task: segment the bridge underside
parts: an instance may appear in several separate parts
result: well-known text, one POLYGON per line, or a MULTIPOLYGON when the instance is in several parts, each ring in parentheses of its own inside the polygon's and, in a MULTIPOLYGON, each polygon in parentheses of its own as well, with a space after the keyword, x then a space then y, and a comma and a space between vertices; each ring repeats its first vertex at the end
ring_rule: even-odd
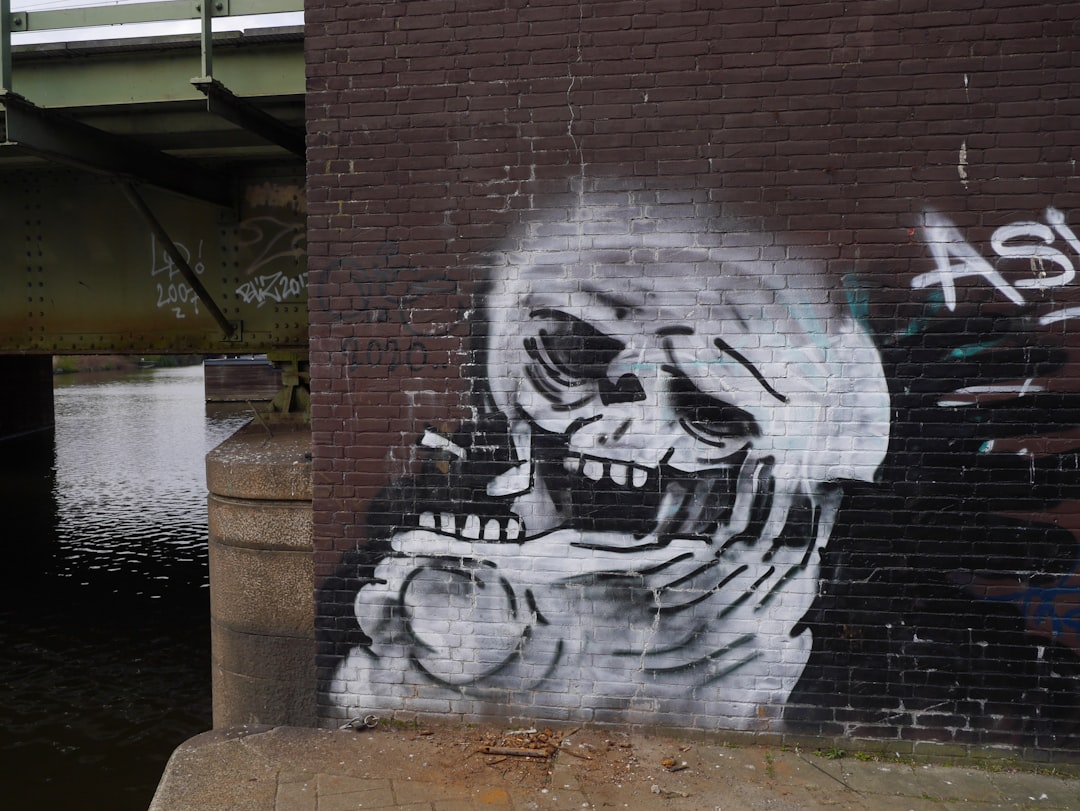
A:
POLYGON ((305 351, 307 346, 306 221, 303 154, 304 80, 302 30, 282 29, 250 36, 237 34, 215 42, 216 67, 210 77, 196 37, 15 48, 12 79, 2 96, 0 170, 0 354, 181 353, 243 353, 282 350, 305 351))

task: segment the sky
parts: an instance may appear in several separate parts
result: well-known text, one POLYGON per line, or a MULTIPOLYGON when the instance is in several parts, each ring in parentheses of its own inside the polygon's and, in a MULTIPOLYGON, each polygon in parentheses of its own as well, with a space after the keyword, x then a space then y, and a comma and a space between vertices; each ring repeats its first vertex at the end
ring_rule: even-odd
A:
MULTIPOLYGON (((18 45, 51 42, 76 42, 135 37, 142 37, 189 33, 194 34, 199 32, 199 20, 191 20, 183 22, 158 23, 95 27, 57 31, 12 33, 12 45, 18 45)), ((303 12, 295 12, 233 17, 214 21, 213 31, 230 31, 303 25, 303 12)), ((137 4, 147 0, 11 0, 12 12, 137 4)))

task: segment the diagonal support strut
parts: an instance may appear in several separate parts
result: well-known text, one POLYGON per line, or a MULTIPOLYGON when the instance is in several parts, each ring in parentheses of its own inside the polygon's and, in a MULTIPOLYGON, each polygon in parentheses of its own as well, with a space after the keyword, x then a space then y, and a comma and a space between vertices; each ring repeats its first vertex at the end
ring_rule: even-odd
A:
POLYGON ((136 210, 141 214, 176 266, 185 280, 191 287, 221 328, 227 338, 231 338, 236 331, 236 326, 232 324, 211 297, 181 252, 149 208, 133 184, 129 182, 122 184, 123 191, 136 210))

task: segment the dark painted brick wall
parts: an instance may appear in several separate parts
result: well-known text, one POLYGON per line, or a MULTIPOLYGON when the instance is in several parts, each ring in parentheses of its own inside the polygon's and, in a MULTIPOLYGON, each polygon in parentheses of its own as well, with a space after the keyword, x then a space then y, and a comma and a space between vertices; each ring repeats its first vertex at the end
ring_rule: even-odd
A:
MULTIPOLYGON (((821 2, 415 0, 407 3, 312 0, 307 3, 309 279, 318 603, 324 713, 332 720, 351 708, 508 715, 803 731, 961 744, 1076 750, 1080 708, 1080 586, 1077 502, 1080 390, 1077 342, 1080 189, 1075 162, 1080 144, 1080 5, 996 0, 821 2), (802 542, 815 560, 801 572, 813 602, 794 628, 768 632, 761 651, 788 649, 791 633, 814 642, 791 685, 778 664, 770 702, 739 682, 745 701, 735 709, 702 696, 726 674, 678 683, 694 699, 685 706, 644 683, 631 699, 603 686, 641 675, 576 671, 561 682, 512 665, 482 665, 483 651, 509 642, 475 642, 491 615, 470 616, 476 600, 430 583, 431 611, 463 623, 447 630, 411 603, 415 571, 358 614, 356 592, 389 575, 384 562, 421 554, 398 542, 423 513, 497 510, 489 483, 513 465, 505 417, 542 429, 531 402, 573 410, 560 383, 529 384, 566 353, 588 392, 619 385, 590 331, 605 291, 638 291, 641 317, 623 344, 668 346, 649 306, 699 291, 680 317, 698 332, 758 336, 734 347, 740 384, 713 383, 669 346, 664 392, 686 378, 695 396, 749 387, 775 413, 779 399, 761 391, 820 387, 829 421, 791 502, 806 498, 819 529, 831 498, 843 496, 832 530, 802 542), (569 259, 555 284, 529 269, 582 246, 581 229, 610 255, 569 259), (888 438, 876 456, 869 400, 880 369, 888 438), (842 348, 813 374, 781 351, 808 352, 823 341, 842 348), (769 297, 737 331, 751 298, 728 287, 735 276, 769 297), (556 326, 529 327, 539 306, 561 296, 556 326), (854 328, 880 366, 864 373, 849 336, 854 328), (525 335, 497 372, 499 337, 525 335), (420 445, 426 428, 455 447, 420 445), (452 650, 439 660, 430 637, 452 650), (817 315, 797 314, 799 296, 817 315)), ((736 422, 753 450, 810 427, 816 417, 766 417, 745 406, 757 420, 715 411, 692 430, 727 448, 736 422)), ((557 532, 610 532, 553 495, 531 522, 557 532)), ((565 651, 586 637, 619 634, 617 621, 592 608, 566 621, 565 651)), ((798 466, 776 452, 774 506, 798 466)), ((650 411, 659 448, 673 428, 650 411)), ((698 652, 693 668, 713 667, 719 655, 698 652)), ((744 457, 712 465, 746 472, 744 457)), ((673 536, 721 537, 682 527, 673 536)), ((646 380, 641 409, 655 406, 646 380)), ((618 525, 628 539, 650 533, 618 525)), ((761 687, 772 670, 746 678, 761 687)))

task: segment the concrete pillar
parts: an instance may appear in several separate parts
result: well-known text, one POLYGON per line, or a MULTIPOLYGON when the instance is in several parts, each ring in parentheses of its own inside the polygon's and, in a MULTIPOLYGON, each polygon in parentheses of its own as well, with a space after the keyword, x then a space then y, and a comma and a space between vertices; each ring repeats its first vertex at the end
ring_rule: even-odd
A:
POLYGON ((0 377, 4 382, 0 390, 6 393, 0 397, 0 440, 54 428, 52 357, 47 355, 0 356, 0 377))
POLYGON ((272 425, 270 431, 256 420, 207 454, 207 479, 209 491, 209 546, 213 680, 213 721, 215 729, 250 724, 312 726, 315 722, 315 653, 314 636, 310 430, 306 425, 272 425))

